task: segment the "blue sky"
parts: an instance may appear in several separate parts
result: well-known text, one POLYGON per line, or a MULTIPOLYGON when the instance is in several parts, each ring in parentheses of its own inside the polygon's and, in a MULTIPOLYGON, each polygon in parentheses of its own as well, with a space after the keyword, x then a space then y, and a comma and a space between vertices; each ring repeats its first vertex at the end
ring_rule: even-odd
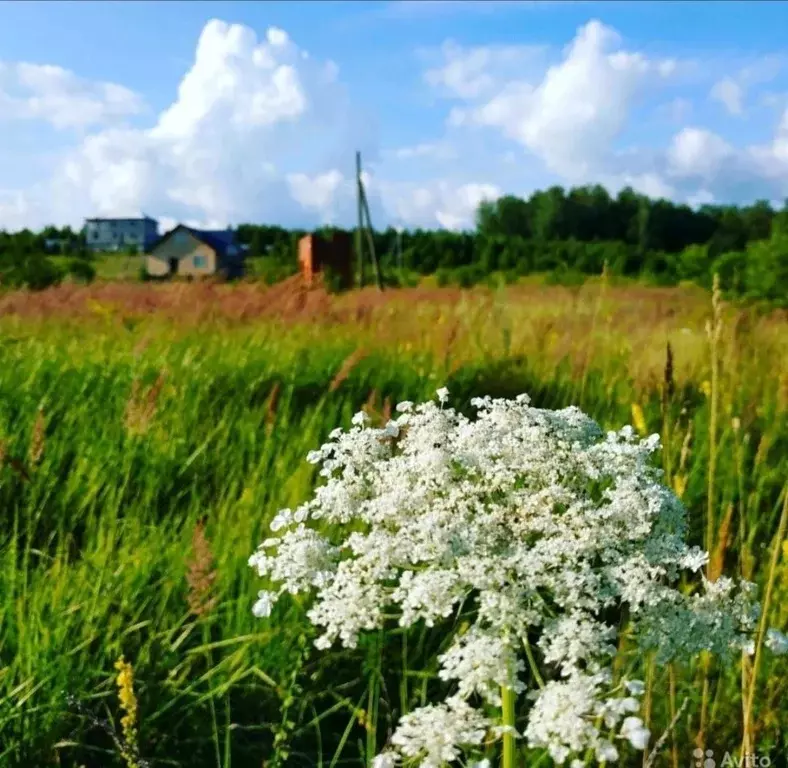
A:
POLYGON ((602 183, 614 191, 628 184, 647 193, 691 202, 740 202, 761 198, 778 201, 788 196, 788 55, 783 53, 788 4, 776 2, 501 2, 494 0, 387 2, 290 0, 286 2, 179 2, 0 2, 0 228, 79 222, 84 216, 145 211, 164 219, 219 224, 250 220, 306 225, 353 218, 353 150, 363 149, 375 223, 459 228, 471 225, 478 200, 506 193, 525 194, 550 184, 602 183))

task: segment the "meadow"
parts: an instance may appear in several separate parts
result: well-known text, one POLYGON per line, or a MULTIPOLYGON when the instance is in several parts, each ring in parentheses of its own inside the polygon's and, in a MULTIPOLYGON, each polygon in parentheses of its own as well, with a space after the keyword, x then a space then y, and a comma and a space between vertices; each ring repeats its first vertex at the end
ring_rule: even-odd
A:
MULTIPOLYGON (((779 311, 721 303, 699 288, 648 288, 600 280, 574 288, 533 284, 487 289, 420 288, 330 295, 291 280, 267 289, 258 286, 113 284, 65 285, 35 294, 10 293, 0 299, 0 766, 178 766, 228 768, 367 765, 400 715, 446 685, 435 678, 436 658, 452 626, 396 630, 365 639, 356 650, 317 651, 301 600, 282 601, 266 621, 250 612, 261 582, 246 563, 278 510, 308 499, 317 478, 305 455, 363 407, 376 424, 386 420, 398 400, 427 400, 443 385, 464 411, 474 395, 512 396, 526 391, 538 407, 579 406, 607 429, 632 423, 640 433, 661 433, 664 476, 689 509, 692 541, 710 548, 712 572, 745 576, 768 593, 769 623, 784 630, 788 621, 788 544, 780 534, 788 481, 788 314, 779 311), (117 660, 128 663, 119 686, 117 660)), ((788 660, 763 656, 751 689, 752 664, 735 659, 728 667, 700 658, 691 664, 662 667, 623 645, 618 661, 647 684, 643 715, 656 738, 680 712, 654 766, 688 766, 700 731, 705 746, 737 753, 742 738, 743 692, 755 691, 750 727, 757 752, 775 764, 788 757, 788 660)), ((550 766, 546 754, 523 750, 521 766, 550 766)), ((642 765, 639 752, 624 755, 623 765, 642 765)))

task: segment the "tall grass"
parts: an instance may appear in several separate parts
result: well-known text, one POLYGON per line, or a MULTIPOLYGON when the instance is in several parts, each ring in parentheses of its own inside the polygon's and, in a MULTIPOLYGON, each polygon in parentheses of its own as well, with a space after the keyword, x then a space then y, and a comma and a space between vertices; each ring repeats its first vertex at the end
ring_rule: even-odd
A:
MULTIPOLYGON (((770 591, 770 624, 785 627, 788 587, 782 490, 788 476, 788 325, 782 316, 715 306, 722 324, 712 364, 703 325, 713 311, 708 297, 695 291, 588 286, 579 291, 534 287, 495 291, 396 291, 382 298, 370 291, 331 299, 323 294, 277 297, 251 287, 64 287, 46 296, 0 301, 0 520, 0 766, 121 766, 124 761, 111 734, 123 735, 114 664, 121 656, 133 666, 138 752, 152 766, 364 765, 385 740, 399 714, 423 702, 435 686, 435 656, 445 639, 441 631, 394 632, 365 640, 356 651, 314 652, 304 606, 295 600, 277 607, 270 623, 254 619, 250 610, 258 585, 246 562, 276 511, 306 498, 316 481, 305 454, 363 406, 378 420, 400 399, 428 399, 444 383, 463 408, 475 394, 513 395, 526 390, 540 407, 579 405, 609 428, 629 422, 636 403, 650 432, 662 425, 665 466, 690 511, 692 540, 702 545, 712 535, 717 566, 725 573, 744 573, 770 591), (666 396, 666 342, 671 347, 670 394, 666 396)), ((741 745, 743 713, 749 723, 747 737, 759 754, 788 755, 786 663, 757 655, 757 675, 735 666, 653 668, 626 645, 622 664, 649 682, 649 720, 657 735, 679 714, 668 745, 653 765, 687 764, 703 709, 706 746, 733 752, 741 745)))

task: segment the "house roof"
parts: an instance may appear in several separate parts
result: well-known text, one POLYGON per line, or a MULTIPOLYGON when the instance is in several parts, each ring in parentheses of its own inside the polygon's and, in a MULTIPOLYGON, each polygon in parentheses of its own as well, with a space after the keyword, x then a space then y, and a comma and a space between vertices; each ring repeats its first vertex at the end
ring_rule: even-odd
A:
POLYGON ((143 214, 138 216, 122 217, 102 217, 86 218, 84 222, 93 222, 112 221, 119 222, 140 221, 140 220, 158 223, 156 220, 149 216, 143 214))
POLYGON ((225 253, 228 247, 235 244, 235 238, 234 233, 230 230, 195 230, 191 229, 192 234, 196 237, 212 247, 218 252, 225 253))
POLYGON ((228 247, 235 245, 235 233, 231 230, 201 230, 179 224, 156 241, 151 247, 149 252, 153 251, 173 235, 176 231, 185 231, 189 233, 198 240, 204 243, 210 247, 221 257, 227 255, 228 247))

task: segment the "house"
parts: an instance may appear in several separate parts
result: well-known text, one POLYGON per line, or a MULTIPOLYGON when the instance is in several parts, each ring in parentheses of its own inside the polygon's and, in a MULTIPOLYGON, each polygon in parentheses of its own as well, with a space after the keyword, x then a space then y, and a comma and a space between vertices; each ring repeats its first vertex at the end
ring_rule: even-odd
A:
POLYGON ((349 287, 353 280, 353 266, 351 236, 347 232, 335 231, 330 238, 317 234, 307 234, 298 241, 298 256, 301 272, 307 284, 311 284, 318 273, 323 273, 327 269, 333 272, 342 287, 349 287))
POLYGON ((190 277, 204 277, 218 275, 229 278, 242 276, 244 261, 244 251, 236 244, 233 230, 210 231, 200 230, 182 225, 178 225, 166 234, 150 248, 146 261, 146 272, 153 277, 183 276, 190 277))
POLYGON ((65 253, 70 246, 70 242, 67 238, 55 237, 51 237, 47 238, 44 238, 44 251, 48 254, 56 254, 65 253))
POLYGON ((131 249, 141 252, 145 251, 158 239, 158 221, 145 215, 135 218, 94 218, 85 220, 85 241, 88 249, 94 251, 124 251, 131 249))

